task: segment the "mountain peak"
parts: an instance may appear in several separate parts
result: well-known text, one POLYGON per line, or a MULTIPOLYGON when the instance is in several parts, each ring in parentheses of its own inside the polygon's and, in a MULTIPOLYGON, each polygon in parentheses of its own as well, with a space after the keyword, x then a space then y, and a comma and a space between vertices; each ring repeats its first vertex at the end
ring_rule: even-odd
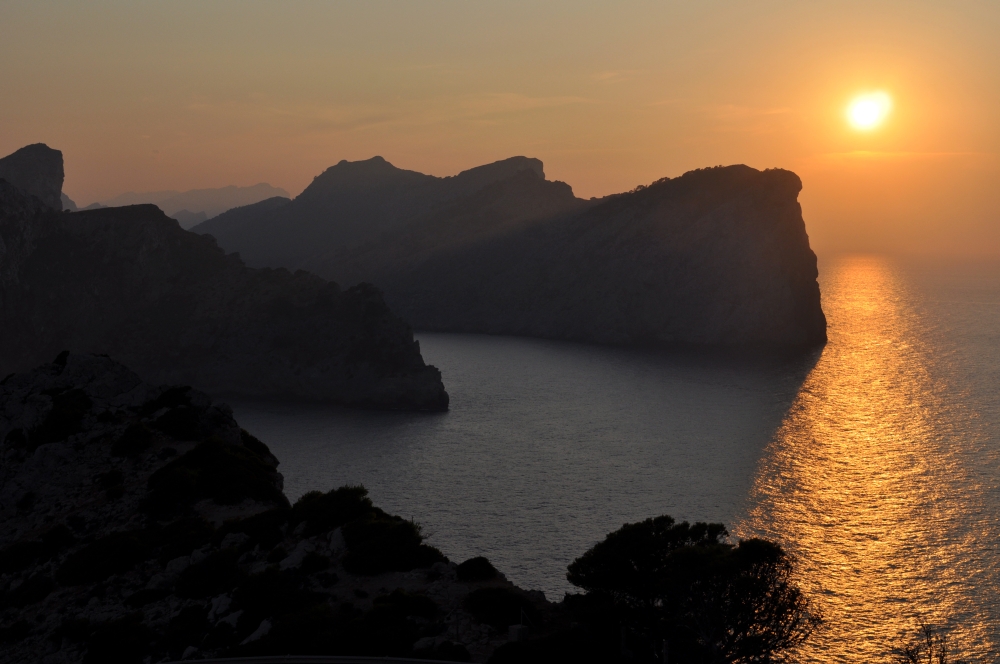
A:
POLYGON ((61 151, 53 149, 42 143, 36 143, 24 147, 5 157, 0 160, 0 177, 19 189, 34 196, 53 209, 61 211, 63 207, 61 196, 64 177, 63 159, 61 151))

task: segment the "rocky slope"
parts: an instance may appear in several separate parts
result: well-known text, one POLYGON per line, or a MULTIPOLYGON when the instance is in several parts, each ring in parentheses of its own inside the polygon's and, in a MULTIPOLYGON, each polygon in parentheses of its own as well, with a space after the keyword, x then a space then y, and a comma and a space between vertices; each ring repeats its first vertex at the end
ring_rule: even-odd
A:
POLYGON ((449 403, 438 370, 424 364, 410 327, 387 308, 377 290, 364 284, 344 291, 335 284, 305 272, 248 269, 236 255, 225 255, 210 238, 185 232, 154 206, 134 206, 73 213, 58 212, 0 180, 0 335, 0 374, 28 369, 64 350, 113 354, 157 383, 186 383, 213 394, 307 399, 381 408, 443 410, 449 403))
POLYGON ((63 209, 62 192, 64 173, 62 153, 40 143, 26 146, 0 160, 0 177, 19 189, 37 198, 48 207, 58 210, 63 209))
POLYGON ((235 210, 193 230, 213 234, 224 248, 241 251, 251 264, 305 268, 343 283, 372 282, 384 291, 387 303, 419 329, 510 334, 617 344, 688 344, 812 346, 826 341, 826 324, 820 301, 815 254, 811 251, 797 196, 802 186, 796 174, 781 170, 760 171, 744 166, 705 169, 600 200, 582 201, 563 183, 546 181, 539 161, 520 158, 483 167, 480 177, 455 176, 454 182, 397 169, 378 158, 365 162, 341 163, 321 175, 300 197, 288 203, 235 210))
POLYGON ((505 627, 526 611, 541 625, 551 608, 540 595, 517 590, 480 557, 457 566, 422 541, 417 525, 374 508, 361 486, 305 495, 292 506, 282 493, 278 462, 265 445, 237 425, 229 408, 188 387, 153 387, 122 365, 104 356, 61 354, 54 362, 3 380, 0 390, 0 662, 153 662, 216 656, 287 654, 362 654, 484 661, 507 638, 505 627))

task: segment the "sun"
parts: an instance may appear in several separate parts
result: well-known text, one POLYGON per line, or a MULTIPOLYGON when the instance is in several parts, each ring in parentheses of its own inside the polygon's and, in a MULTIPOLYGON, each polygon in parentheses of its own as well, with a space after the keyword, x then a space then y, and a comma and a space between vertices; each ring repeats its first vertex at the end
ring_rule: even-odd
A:
POLYGON ((853 99, 847 107, 847 119, 853 128, 863 131, 869 131, 874 129, 882 123, 891 110, 892 106, 892 101, 888 93, 878 91, 861 95, 853 99))

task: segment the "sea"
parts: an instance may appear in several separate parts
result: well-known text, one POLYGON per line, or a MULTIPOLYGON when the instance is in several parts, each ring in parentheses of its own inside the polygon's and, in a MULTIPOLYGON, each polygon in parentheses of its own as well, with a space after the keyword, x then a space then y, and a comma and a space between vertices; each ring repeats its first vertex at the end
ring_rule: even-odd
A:
POLYGON ((903 258, 878 255, 845 255, 820 258, 820 283, 830 343, 803 356, 724 351, 633 349, 500 336, 418 333, 424 360, 440 368, 452 402, 449 412, 432 414, 361 412, 323 406, 232 401, 237 421, 269 445, 280 461, 289 498, 346 485, 365 485, 376 505, 420 524, 427 540, 456 562, 482 554, 518 586, 542 590, 553 602, 576 590, 566 581, 566 566, 620 525, 667 513, 678 520, 723 522, 734 540, 757 536, 779 541, 794 558, 796 580, 825 622, 796 655, 803 662, 880 662, 923 623, 947 635, 953 659, 994 663, 1000 656, 1000 263, 903 258))

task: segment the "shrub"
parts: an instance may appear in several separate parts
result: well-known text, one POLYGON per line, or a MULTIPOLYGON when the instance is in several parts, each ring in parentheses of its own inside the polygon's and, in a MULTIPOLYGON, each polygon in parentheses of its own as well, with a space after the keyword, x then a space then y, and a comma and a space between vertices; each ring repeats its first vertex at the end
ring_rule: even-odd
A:
POLYGON ((270 459, 275 458, 269 449, 267 445, 252 435, 244 429, 241 429, 241 443, 248 449, 264 459, 270 459))
POLYGON ((357 520, 372 514, 375 510, 364 486, 346 486, 324 493, 314 491, 304 494, 292 508, 291 519, 293 523, 306 522, 304 535, 308 537, 319 533, 331 531, 351 521, 357 520))
POLYGON ((123 434, 111 445, 111 454, 118 457, 136 455, 146 450, 149 446, 152 440, 153 434, 146 426, 141 423, 133 423, 124 430, 123 434))
POLYGON ((56 574, 56 580, 63 585, 76 585, 100 581, 114 574, 126 571, 150 556, 152 543, 149 531, 125 531, 108 535, 88 545, 70 556, 60 567, 56 574))
POLYGON ((39 541, 22 541, 11 544, 0 551, 0 573, 10 573, 24 570, 38 558, 42 556, 46 549, 45 545, 39 541))
POLYGON ((179 576, 176 586, 176 594, 181 597, 188 598, 200 598, 229 591, 238 585, 244 578, 237 565, 238 551, 231 549, 226 549, 211 554, 203 560, 186 568, 179 576))
POLYGON ((529 599, 521 592, 505 587, 498 588, 482 588, 474 591, 467 596, 463 603, 464 607, 474 616, 477 621, 488 624, 498 629, 504 629, 510 625, 520 623, 526 618, 529 623, 538 625, 539 616, 537 611, 529 599))
POLYGON ((330 559, 326 556, 313 552, 309 552, 304 558, 300 567, 300 571, 306 574, 311 574, 325 570, 329 568, 331 563, 330 559))
POLYGON ((202 431, 201 420, 201 414, 198 409, 190 406, 178 406, 169 410, 156 419, 153 423, 153 427, 178 440, 196 440, 202 431))
POLYGON ((497 577, 499 573, 493 565, 485 557, 479 556, 467 560, 457 566, 457 577, 459 581, 468 582, 473 582, 489 580, 497 577))
POLYGON ((190 646, 200 646, 212 627, 207 618, 207 607, 201 606, 190 606, 185 608, 169 621, 167 628, 160 642, 160 647, 167 652, 171 660, 180 660, 185 649, 190 646))
POLYGON ((50 576, 37 574, 30 577, 15 589, 7 592, 0 599, 0 605, 22 608, 43 600, 55 589, 55 583, 50 576))
POLYGON ((82 431, 82 422, 83 418, 92 406, 92 402, 82 389, 71 389, 69 390, 47 390, 42 393, 52 397, 53 406, 43 422, 31 433, 30 440, 31 447, 36 447, 43 444, 61 441, 82 431))
POLYGON ((53 634, 54 639, 65 639, 71 642, 78 643, 88 640, 92 630, 89 619, 85 618, 63 618, 60 624, 56 629, 53 634))
POLYGON ((210 543, 216 537, 216 532, 212 524, 199 517, 190 517, 176 520, 163 527, 157 534, 157 539, 161 547, 159 557, 162 562, 167 562, 179 556, 185 555, 210 543))
POLYGON ((156 398, 145 403, 138 409, 140 414, 144 416, 148 416, 163 408, 175 408, 181 406, 191 406, 190 393, 192 388, 188 386, 176 386, 167 389, 156 398))
POLYGON ((606 606, 633 629, 639 646, 651 653, 657 639, 666 636, 679 659, 695 661, 708 658, 721 663, 772 662, 804 641, 821 622, 792 580, 792 562, 778 544, 758 539, 743 540, 736 545, 725 542, 726 530, 721 524, 677 524, 668 515, 621 527, 569 565, 568 581, 585 589, 592 606, 606 606))
POLYGON ((343 531, 349 550, 343 561, 345 569, 354 574, 372 575, 390 571, 409 571, 413 569, 428 567, 437 562, 447 562, 447 558, 436 549, 423 544, 418 525, 396 516, 390 516, 378 509, 373 516, 346 524, 343 531))
POLYGON ((84 664, 139 664, 150 651, 156 634, 143 623, 143 617, 140 612, 121 619, 103 624, 94 629, 89 639, 87 652, 83 660, 84 664))
POLYGON ((219 542, 229 533, 245 533, 249 538, 249 545, 260 545, 262 549, 271 549, 284 539, 284 527, 288 522, 290 511, 286 508, 279 508, 266 511, 247 518, 228 521, 221 526, 216 534, 219 542))
POLYGON ((168 590, 160 588, 161 589, 142 589, 132 594, 125 599, 125 604, 133 608, 139 608, 153 602, 158 601, 166 597, 170 594, 168 590))
POLYGON ((155 515, 163 517, 188 508, 198 500, 209 498, 220 504, 236 504, 247 498, 265 502, 276 502, 287 505, 287 500, 275 485, 273 468, 253 453, 241 447, 214 441, 206 441, 154 472, 148 482, 150 494, 144 503, 145 509, 155 515))
POLYGON ((22 641, 30 634, 31 630, 30 624, 25 619, 20 619, 7 626, 0 626, 0 644, 16 643, 22 641))
POLYGON ((263 619, 280 617, 324 602, 325 596, 304 589, 301 575, 289 571, 281 572, 275 569, 269 569, 259 574, 246 578, 242 582, 233 592, 233 610, 244 610, 237 625, 237 632, 244 638, 258 626, 263 619))
POLYGON ((296 607, 295 611, 274 617, 272 630, 258 642, 250 644, 242 651, 254 655, 276 654, 319 655, 334 652, 342 653, 352 651, 344 648, 343 620, 333 608, 326 604, 314 603, 309 605, 296 607))
MULTIPOLYGON (((621 657, 621 637, 618 624, 612 621, 607 629, 578 628, 559 632, 539 638, 521 642, 513 642, 502 645, 496 649, 488 660, 488 664, 549 664, 553 662, 573 662, 577 664, 605 664, 623 661, 621 657)), ((636 660, 656 662, 656 658, 650 657, 636 660)), ((687 661, 674 658, 671 651, 671 661, 687 661)))
POLYGON ((396 612, 403 617, 417 617, 427 619, 434 618, 440 610, 437 604, 430 598, 424 595, 410 593, 398 588, 389 594, 377 597, 373 602, 373 607, 396 612))
POLYGON ((95 481, 105 492, 106 497, 110 500, 115 500, 124 494, 124 477, 122 472, 116 468, 96 476, 95 481))
POLYGON ((411 655, 414 658, 456 662, 471 662, 471 655, 467 649, 461 644, 456 644, 450 641, 446 640, 434 647, 418 650, 414 650, 411 655))

